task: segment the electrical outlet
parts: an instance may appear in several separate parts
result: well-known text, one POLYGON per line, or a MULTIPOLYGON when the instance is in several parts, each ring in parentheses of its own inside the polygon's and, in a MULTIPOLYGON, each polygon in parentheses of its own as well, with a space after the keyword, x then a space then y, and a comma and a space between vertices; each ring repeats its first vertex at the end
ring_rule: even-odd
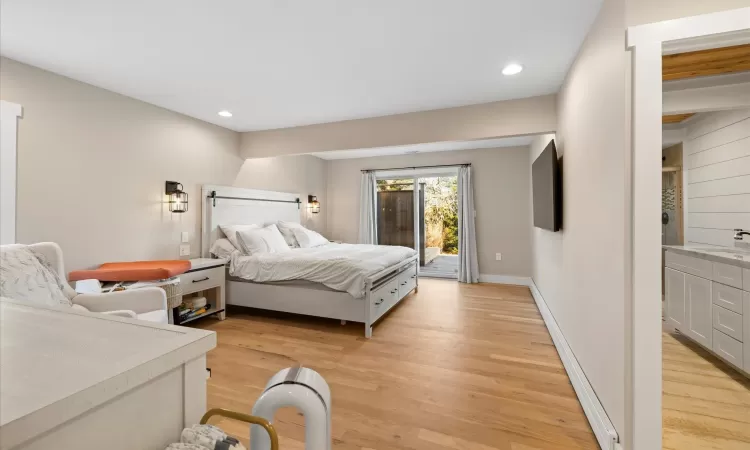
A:
POLYGON ((182 256, 189 256, 190 254, 190 245, 188 244, 181 244, 179 248, 179 255, 182 256))
POLYGON ((502 260, 502 256, 501 253, 496 253, 496 259, 497 261, 501 261, 502 260))
POLYGON ((184 243, 189 243, 189 235, 187 231, 183 231, 181 234, 181 242, 184 243))

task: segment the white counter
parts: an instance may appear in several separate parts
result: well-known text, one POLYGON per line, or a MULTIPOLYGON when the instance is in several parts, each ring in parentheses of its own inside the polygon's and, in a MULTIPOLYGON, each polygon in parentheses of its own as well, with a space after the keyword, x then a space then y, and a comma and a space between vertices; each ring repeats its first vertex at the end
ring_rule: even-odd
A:
POLYGON ((743 248, 722 247, 705 245, 693 245, 680 246, 664 245, 664 249, 690 256, 716 262, 735 265, 746 269, 750 269, 750 250, 743 248))
POLYGON ((0 299, 0 449, 68 449, 161 449, 178 438, 182 427, 197 422, 205 411, 205 354, 216 345, 215 332, 150 323, 92 313, 81 313, 65 308, 40 308, 0 299))

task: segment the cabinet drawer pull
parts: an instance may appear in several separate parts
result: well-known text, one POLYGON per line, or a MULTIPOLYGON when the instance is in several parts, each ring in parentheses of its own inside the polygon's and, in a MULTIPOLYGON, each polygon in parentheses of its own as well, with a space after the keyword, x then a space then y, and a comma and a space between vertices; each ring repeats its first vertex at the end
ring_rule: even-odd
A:
POLYGON ((397 292, 397 289, 395 289, 391 291, 391 294, 393 294, 397 292))
POLYGON ((206 281, 210 279, 210 277, 206 277, 198 280, 192 280, 192 283, 196 283, 206 281))
POLYGON ((380 300, 375 302, 375 306, 379 306, 380 305, 384 302, 384 299, 380 299, 380 300))

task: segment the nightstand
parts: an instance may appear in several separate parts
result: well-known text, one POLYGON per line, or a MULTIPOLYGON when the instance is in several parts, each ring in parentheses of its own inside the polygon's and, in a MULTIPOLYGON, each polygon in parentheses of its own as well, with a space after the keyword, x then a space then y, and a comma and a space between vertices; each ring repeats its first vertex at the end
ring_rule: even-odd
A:
POLYGON ((179 275, 183 296, 195 293, 202 292, 211 306, 205 313, 180 321, 177 308, 173 310, 173 319, 175 324, 182 325, 207 316, 216 315, 220 321, 225 319, 225 268, 226 260, 222 259, 200 258, 195 259, 191 259, 191 269, 183 274, 179 275))

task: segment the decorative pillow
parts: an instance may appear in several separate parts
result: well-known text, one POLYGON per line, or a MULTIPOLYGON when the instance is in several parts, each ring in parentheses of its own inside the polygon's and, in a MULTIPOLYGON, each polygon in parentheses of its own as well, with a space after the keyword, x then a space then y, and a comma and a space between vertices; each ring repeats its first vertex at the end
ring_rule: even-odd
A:
POLYGON ((65 293, 63 283, 56 274, 40 261, 34 253, 26 245, 15 244, 11 245, 0 246, 0 296, 24 302, 40 304, 48 306, 55 306, 60 305, 71 306, 71 301, 65 293))
POLYGON ((300 246, 293 232, 293 229, 304 228, 301 224, 293 222, 277 221, 277 226, 279 230, 283 236, 289 247, 294 248, 299 248, 300 246))
POLYGON ((301 227, 299 228, 293 228, 292 231, 294 234, 298 243, 301 248, 310 248, 315 247, 329 243, 327 239, 315 231, 301 227))
POLYGON ((255 224, 250 224, 248 225, 220 225, 219 227, 223 233, 226 237, 236 249, 241 250, 241 246, 239 240, 237 236, 237 232, 247 230, 261 228, 255 224))
POLYGON ((238 232, 237 234, 240 244, 241 251, 247 255, 252 255, 260 253, 279 253, 291 251, 289 247, 275 224, 271 224, 263 228, 252 229, 238 232))
POLYGON ((219 258, 227 259, 227 260, 231 259, 231 254, 239 250, 227 239, 221 238, 223 239, 217 239, 211 247, 209 252, 219 258))

